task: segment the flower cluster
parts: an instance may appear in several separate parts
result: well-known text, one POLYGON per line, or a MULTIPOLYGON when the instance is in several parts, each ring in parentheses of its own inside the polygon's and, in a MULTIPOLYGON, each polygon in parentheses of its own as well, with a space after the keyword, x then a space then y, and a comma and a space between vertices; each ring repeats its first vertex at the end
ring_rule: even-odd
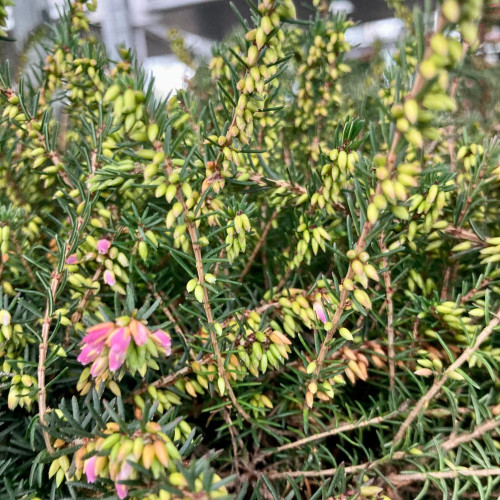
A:
POLYGON ((141 373, 146 371, 147 367, 157 368, 156 362, 152 359, 161 355, 168 356, 171 352, 171 339, 168 333, 161 330, 150 332, 142 322, 132 317, 122 316, 114 321, 100 323, 89 328, 86 335, 82 340, 82 348, 77 360, 84 365, 91 363, 90 375, 100 381, 106 380, 110 373, 117 372, 125 366, 133 375, 137 370, 141 373))
POLYGON ((146 469, 151 471, 155 478, 165 477, 167 471, 174 472, 176 469, 172 460, 181 460, 181 455, 169 437, 161 431, 161 426, 153 422, 147 424, 145 433, 140 432, 133 436, 128 436, 119 432, 119 427, 115 422, 107 423, 106 436, 87 442, 75 453, 75 477, 80 478, 84 473, 89 483, 94 483, 100 478, 109 478, 114 482, 117 496, 122 500, 129 495, 129 487, 122 482, 137 479, 137 471, 131 464, 139 464, 146 469))

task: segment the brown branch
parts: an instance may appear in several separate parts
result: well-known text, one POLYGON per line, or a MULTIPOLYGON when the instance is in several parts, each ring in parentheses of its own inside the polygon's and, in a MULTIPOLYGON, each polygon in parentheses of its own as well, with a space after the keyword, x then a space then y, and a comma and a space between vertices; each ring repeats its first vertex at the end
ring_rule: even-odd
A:
POLYGON ((449 374, 462 366, 480 346, 491 334, 496 327, 500 324, 500 309, 493 315, 494 317, 478 336, 473 346, 466 348, 463 352, 443 373, 442 377, 434 382, 434 383, 424 396, 420 399, 408 416, 402 424, 395 436, 393 443, 396 444, 403 438, 408 428, 426 406, 438 393, 449 378, 449 374))
POLYGON ((452 226, 448 226, 447 228, 443 229, 444 232, 458 239, 466 240, 476 244, 485 245, 485 242, 478 237, 475 233, 465 230, 461 228, 452 226))
MULTIPOLYGON (((328 349, 329 344, 339 325, 340 320, 347 304, 349 292, 347 288, 343 287, 340 295, 338 304, 336 308, 335 313, 331 321, 333 327, 328 331, 322 344, 316 362, 317 365, 314 373, 313 380, 317 379, 322 368, 328 349)), ((361 252, 365 245, 365 240, 372 226, 369 222, 366 222, 363 228, 363 231, 356 245, 356 251, 361 252)), ((352 279, 354 275, 351 263, 350 264, 345 279, 352 279)))
MULTIPOLYGON (((192 372, 193 371, 191 366, 186 366, 181 369, 173 373, 167 375, 155 381, 151 385, 157 388, 165 387, 174 382, 180 377, 192 372)), ((202 365, 207 364, 212 361, 212 359, 208 359, 204 362, 203 358, 202 360, 199 360, 199 364, 202 365)), ((140 394, 147 391, 147 385, 136 392, 136 394, 140 394)))
POLYGON ((277 188, 282 187, 286 188, 290 192, 294 192, 298 194, 303 194, 307 193, 307 189, 304 187, 297 184, 292 184, 284 180, 269 179, 258 173, 252 173, 248 179, 254 182, 260 186, 268 186, 273 183, 277 188))
MULTIPOLYGON (((225 248, 222 248, 218 255, 218 260, 216 263, 213 274, 214 274, 215 277, 217 277, 220 271, 221 264, 221 260, 223 257, 225 252, 225 248)), ((224 270, 224 273, 226 273, 227 269, 226 267, 224 270)))
POLYGON ((273 222, 277 215, 276 209, 271 216, 264 229, 260 238, 242 272, 238 280, 242 283, 243 279, 250 270, 253 263, 271 228, 273 222))
POLYGON ((468 302, 472 297, 481 290, 489 285, 493 278, 484 278, 480 284, 475 288, 472 289, 463 296, 460 300, 460 304, 464 304, 468 302))
POLYGON ((450 479, 459 478, 460 476, 471 477, 481 477, 500 476, 500 468, 482 469, 466 468, 468 469, 461 469, 446 471, 427 472, 423 473, 397 474, 390 474, 387 478, 390 482, 396 485, 396 486, 418 481, 426 481, 429 479, 450 479))
MULTIPOLYGON (((46 307, 44 318, 42 325, 42 341, 39 346, 39 357, 37 373, 38 377, 38 384, 39 392, 38 396, 39 420, 43 427, 43 435, 46 447, 50 454, 54 451, 50 441, 50 436, 45 428, 47 424, 45 416, 47 411, 46 404, 45 365, 47 355, 48 343, 51 322, 52 320, 51 303, 53 307, 55 301, 57 290, 64 276, 56 270, 53 270, 49 293, 51 299, 47 298, 46 307)), ((67 242, 64 254, 64 262, 69 254, 70 247, 67 242)), ((76 231, 80 230, 83 220, 79 219, 76 231)))
MULTIPOLYGON (((267 474, 267 477, 271 479, 283 479, 288 476, 293 477, 319 477, 334 476, 337 472, 339 468, 332 468, 316 471, 296 471, 278 472, 272 471, 267 474)), ((370 470, 390 460, 399 460, 408 456, 407 453, 401 451, 392 454, 392 456, 388 456, 375 460, 356 465, 347 466, 344 469, 345 474, 348 474, 364 470, 370 470)))
POLYGON ((353 430, 359 429, 380 423, 390 419, 406 411, 408 404, 406 403, 397 410, 385 415, 372 418, 367 420, 363 420, 353 423, 346 423, 332 429, 316 434, 304 438, 278 447, 274 449, 266 452, 262 455, 266 456, 283 451, 294 448, 322 439, 353 430))
MULTIPOLYGON (((237 400, 225 370, 224 363, 217 340, 216 333, 213 327, 214 321, 210 305, 206 286, 204 286, 205 282, 202 259, 201 246, 198 242, 195 226, 190 222, 186 222, 187 229, 190 236, 195 257, 199 283, 203 289, 203 305, 208 324, 209 333, 217 364, 219 375, 223 379, 231 400, 238 411, 245 420, 250 420, 250 416, 241 406, 237 400)), ((188 210, 182 197, 180 198, 186 214, 188 210)))
MULTIPOLYGON (((452 439, 449 439, 438 446, 445 451, 453 449, 464 443, 480 437, 485 433, 495 428, 500 426, 500 420, 487 420, 471 433, 464 433, 452 439)), ((361 464, 348 466, 344 468, 346 474, 357 472, 363 470, 370 470, 391 460, 394 461, 400 460, 411 456, 413 460, 419 456, 411 455, 407 452, 399 451, 378 459, 361 464)), ((296 471, 280 472, 272 471, 266 475, 270 478, 286 478, 286 476, 295 477, 317 477, 332 476, 336 474, 339 468, 331 468, 318 471, 296 471)), ((386 415, 383 419, 388 419, 404 410, 401 408, 391 414, 386 415)), ((287 444, 283 447, 278 448, 275 452, 286 449, 287 444)), ((365 421, 366 426, 372 421, 365 421)), ((400 477, 408 477, 405 473, 400 477)), ((462 409, 467 413, 468 409, 462 409)), ((389 477, 392 482, 398 482, 393 480, 389 477)), ((381 421, 374 422, 375 425, 381 421)), ((338 432, 342 432, 341 427, 338 432)), ((476 469, 466 469, 467 471, 476 469)), ((426 474, 435 474, 431 472, 426 474)), ((380 419, 381 417, 375 417, 380 419)), ((351 430, 350 428, 345 430, 351 430)))
MULTIPOLYGON (((176 197, 183 208, 184 217, 187 230, 190 237, 195 260, 199 284, 203 289, 203 293, 202 302, 208 324, 208 328, 211 342, 213 347, 219 375, 223 379, 230 398, 235 407, 245 420, 249 421, 251 417, 241 406, 237 400, 232 387, 230 384, 224 365, 224 361, 218 343, 216 333, 213 327, 214 319, 209 301, 207 289, 205 285, 205 277, 202 258, 201 245, 198 241, 197 231, 195 226, 188 216, 189 210, 184 199, 181 189, 178 186, 176 197)), ((172 174, 172 166, 169 158, 165 158, 165 168, 168 175, 172 174)), ((154 146, 161 150, 161 145, 159 144, 154 146)))
MULTIPOLYGON (((227 424, 232 444, 233 452, 233 463, 234 471, 236 475, 236 485, 237 487, 240 481, 239 470, 238 448, 236 440, 236 432, 229 413, 227 409, 223 407, 222 412, 223 417, 227 424)), ((240 438, 240 445, 242 444, 240 438)))
POLYGON ((500 427, 500 420, 495 420, 491 419, 487 420, 477 427, 470 433, 462 433, 454 437, 449 439, 440 446, 444 451, 448 451, 455 448, 464 443, 480 438, 484 434, 499 427, 500 427))

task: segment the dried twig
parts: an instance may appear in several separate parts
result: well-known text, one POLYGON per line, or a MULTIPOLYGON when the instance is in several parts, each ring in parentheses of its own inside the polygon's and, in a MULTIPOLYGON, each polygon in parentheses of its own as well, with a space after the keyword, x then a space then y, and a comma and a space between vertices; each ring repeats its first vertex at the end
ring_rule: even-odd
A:
POLYGON ((461 476, 470 477, 481 477, 500 476, 500 468, 482 469, 467 468, 457 469, 458 470, 427 472, 423 473, 395 474, 390 474, 387 479, 396 486, 418 481, 426 481, 429 479, 453 479, 461 476))
POLYGON ((476 234, 470 231, 465 230, 461 228, 452 226, 449 226, 443 230, 445 233, 458 239, 464 240, 481 245, 485 245, 485 242, 479 238, 476 234))
MULTIPOLYGON (((42 328, 42 341, 39 345, 39 357, 37 374, 39 379, 37 380, 39 391, 38 396, 39 418, 41 424, 45 427, 47 424, 45 416, 47 411, 46 404, 45 366, 47 356, 48 342, 52 316, 51 312, 55 301, 57 290, 63 278, 63 274, 55 270, 52 273, 52 277, 49 292, 51 297, 47 299, 46 306, 42 328)), ((43 436, 47 450, 51 453, 54 451, 50 441, 50 436, 44 427, 43 436)), ((64 258, 64 262, 69 254, 70 248, 68 242, 65 247, 64 258)), ((76 231, 80 230, 83 220, 79 219, 76 231)))
POLYGON ((475 288, 472 289, 463 296, 460 300, 460 304, 464 304, 468 302, 477 293, 481 290, 487 287, 492 280, 494 278, 484 278, 480 284, 475 288))

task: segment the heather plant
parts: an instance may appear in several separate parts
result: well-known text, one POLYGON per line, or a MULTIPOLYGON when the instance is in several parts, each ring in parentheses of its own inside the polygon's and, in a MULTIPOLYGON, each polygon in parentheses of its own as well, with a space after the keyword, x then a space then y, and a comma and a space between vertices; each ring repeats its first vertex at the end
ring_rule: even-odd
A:
MULTIPOLYGON (((297 19, 292 0, 251 1, 240 32, 216 48, 208 67, 201 67, 186 89, 160 101, 129 48, 121 47, 119 60, 111 60, 89 29, 87 12, 96 8, 95 1, 69 1, 60 20, 43 42, 42 59, 32 78, 11 75, 8 63, 1 68, 0 191, 0 324, 0 497, 5 499, 122 498, 155 500, 224 498, 277 499, 497 498, 500 491, 500 406, 498 368, 500 360, 500 165, 497 139, 497 71, 484 57, 485 22, 497 14, 491 1, 444 0, 434 12, 408 11, 401 2, 390 2, 404 16, 408 31, 390 58, 374 57, 372 63, 351 61, 345 32, 353 23, 340 14, 330 14, 327 1, 317 1, 309 19, 297 19)), ((174 45, 188 58, 178 33, 174 45)))

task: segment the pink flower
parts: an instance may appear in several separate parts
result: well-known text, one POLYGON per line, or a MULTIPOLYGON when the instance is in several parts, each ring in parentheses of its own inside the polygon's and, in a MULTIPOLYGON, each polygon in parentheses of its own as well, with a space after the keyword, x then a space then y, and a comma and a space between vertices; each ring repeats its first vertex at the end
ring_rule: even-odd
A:
POLYGON ((113 286, 116 284, 116 280, 114 272, 110 270, 106 270, 104 273, 104 281, 107 285, 112 286, 113 286))
POLYGON ((97 243, 97 247, 98 253, 102 255, 107 253, 111 245, 111 244, 108 240, 103 238, 104 239, 100 239, 97 243))
POLYGON ((87 481, 90 483, 94 483, 96 481, 95 464, 97 456, 92 456, 92 457, 85 461, 84 468, 84 473, 85 473, 87 477, 87 481))
POLYGON ((126 353, 130 343, 130 329, 127 327, 121 327, 116 330, 113 334, 110 339, 109 366, 110 371, 114 372, 118 370, 123 364, 126 358, 126 353))
POLYGON ((85 365, 91 362, 95 361, 100 354, 102 350, 103 344, 97 347, 87 344, 83 348, 77 359, 81 364, 85 365))
POLYGON ((133 338, 136 345, 140 346, 145 344, 148 340, 149 336, 149 333, 145 326, 139 321, 132 319, 130 323, 130 330, 133 338))
POLYGON ((166 351, 166 355, 170 355, 171 353, 171 340, 170 335, 162 330, 158 330, 153 333, 153 335, 157 340, 160 344, 162 348, 166 351))
POLYGON ((319 320, 324 324, 328 321, 327 320, 323 306, 320 302, 316 302, 313 304, 313 308, 319 320))
POLYGON ((113 322, 103 322, 105 323, 100 323, 91 327, 87 331, 87 335, 83 339, 83 343, 92 345, 97 346, 104 342, 109 334, 115 326, 113 322))
POLYGON ((132 467, 126 460, 122 466, 120 471, 117 476, 117 482, 115 483, 117 494, 120 499, 126 499, 128 492, 128 486, 119 483, 119 481, 129 480, 132 472, 132 467))
POLYGON ((75 264, 79 261, 78 260, 77 254, 71 254, 66 260, 66 264, 71 265, 75 264))

